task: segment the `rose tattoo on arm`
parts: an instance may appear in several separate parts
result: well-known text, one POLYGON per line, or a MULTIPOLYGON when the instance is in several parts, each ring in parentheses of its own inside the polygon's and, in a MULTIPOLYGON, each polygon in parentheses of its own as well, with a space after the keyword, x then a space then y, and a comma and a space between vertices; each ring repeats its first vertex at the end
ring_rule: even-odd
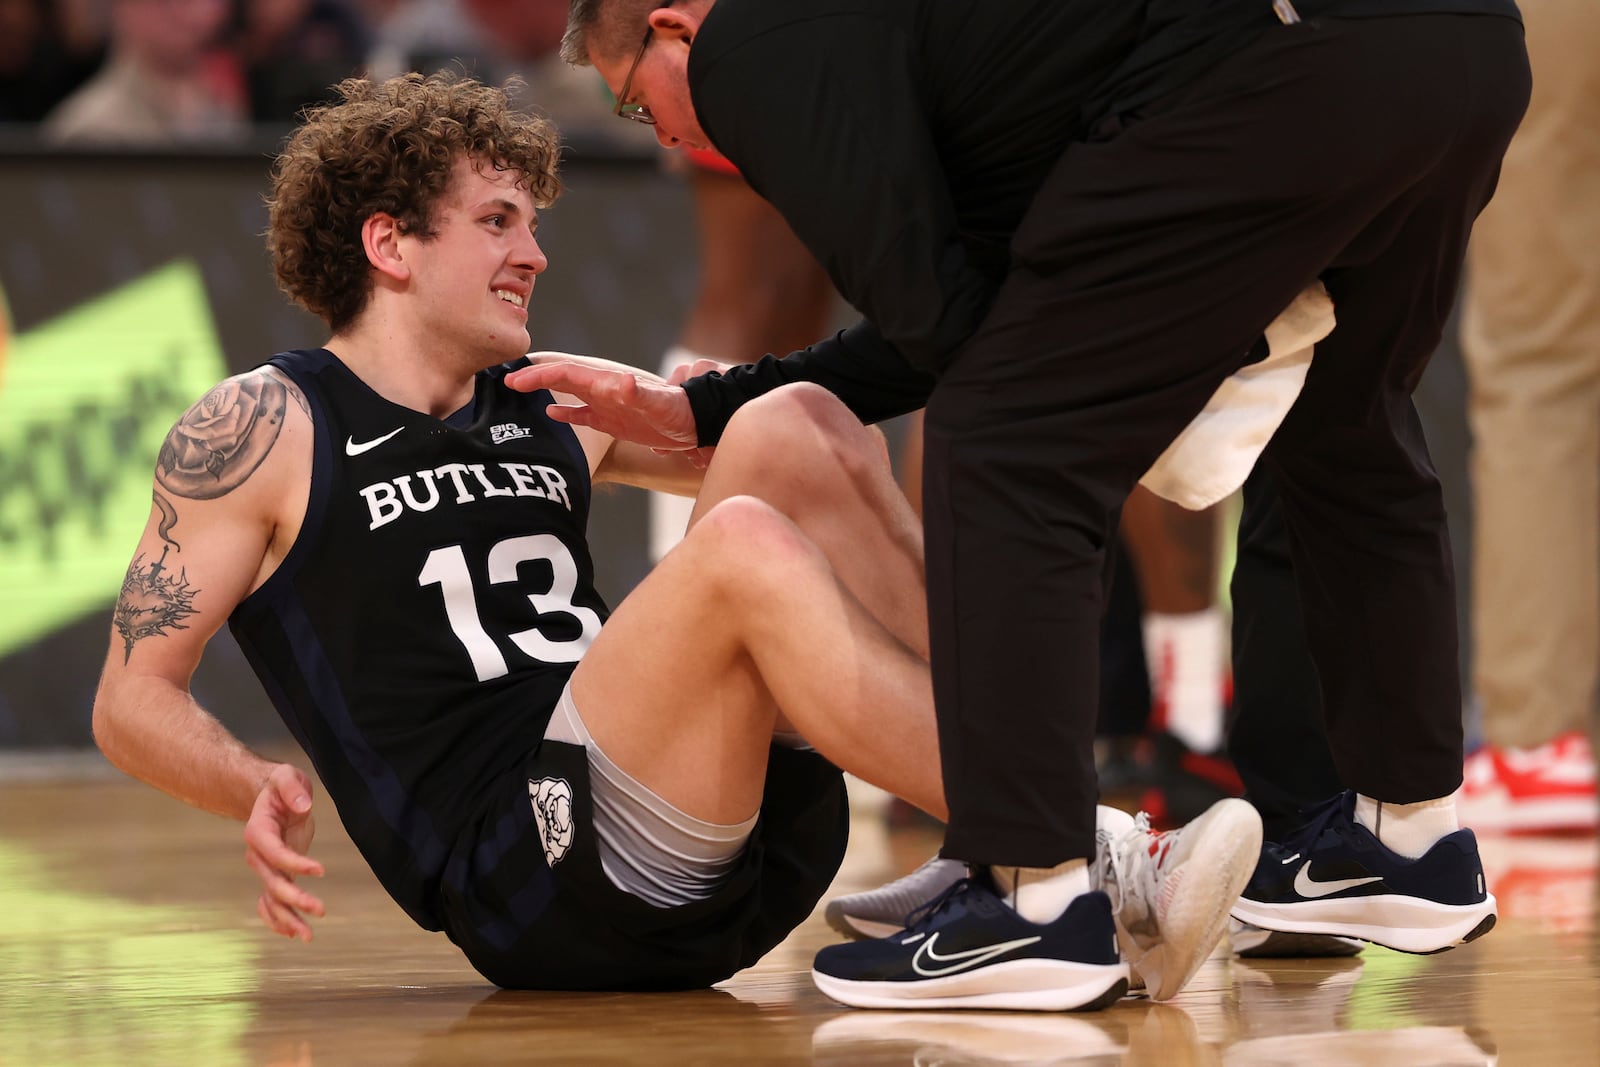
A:
POLYGON ((200 500, 218 498, 242 484, 267 456, 282 430, 288 393, 283 383, 260 373, 222 382, 191 407, 169 433, 160 450, 155 477, 162 486, 177 496, 200 500))

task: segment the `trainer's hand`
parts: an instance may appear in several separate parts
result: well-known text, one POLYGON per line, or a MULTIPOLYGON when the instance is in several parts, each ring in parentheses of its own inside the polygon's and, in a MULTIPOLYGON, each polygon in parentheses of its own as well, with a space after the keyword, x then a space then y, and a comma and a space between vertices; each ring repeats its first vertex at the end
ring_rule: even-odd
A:
MULTIPOLYGON (((668 376, 667 381, 670 385, 679 386, 690 378, 713 372, 722 373, 737 365, 706 358, 698 358, 675 365, 668 376)), ((715 445, 695 449, 682 453, 693 468, 704 470, 708 468, 715 451, 715 445)), ((657 453, 666 454, 674 450, 654 449, 657 453)))
POLYGON ((297 875, 322 876, 324 868, 306 854, 314 836, 311 783, 305 774, 290 764, 280 764, 272 771, 257 797, 244 831, 247 862, 265 885, 257 904, 258 915, 275 933, 309 942, 313 935, 303 915, 322 917, 326 912, 320 899, 295 885, 297 875))
POLYGON ((508 374, 504 383, 524 393, 542 389, 574 395, 581 403, 549 405, 548 414, 557 421, 589 427, 613 437, 663 451, 694 450, 698 440, 693 414, 687 395, 680 386, 666 384, 654 374, 596 360, 556 353, 533 353, 533 365, 508 374))

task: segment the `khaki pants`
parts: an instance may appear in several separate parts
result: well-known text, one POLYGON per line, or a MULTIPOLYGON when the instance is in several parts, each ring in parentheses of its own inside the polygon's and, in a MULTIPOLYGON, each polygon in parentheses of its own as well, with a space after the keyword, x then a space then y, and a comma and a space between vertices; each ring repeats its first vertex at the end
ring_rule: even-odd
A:
POLYGON ((1534 80, 1530 109, 1505 158, 1499 189, 1473 231, 1461 340, 1470 381, 1469 419, 1475 442, 1471 469, 1475 499, 1474 608, 1474 686, 1483 703, 1486 738, 1495 744, 1528 747, 1591 724, 1600 676, 1600 66, 1600 5, 1594 0, 1522 0, 1534 80))

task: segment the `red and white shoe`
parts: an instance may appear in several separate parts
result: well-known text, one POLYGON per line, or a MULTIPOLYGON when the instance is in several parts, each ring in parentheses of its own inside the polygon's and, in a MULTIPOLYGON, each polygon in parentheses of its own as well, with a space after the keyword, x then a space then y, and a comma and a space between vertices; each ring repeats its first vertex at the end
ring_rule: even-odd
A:
POLYGON ((1503 748, 1487 744, 1465 760, 1463 785, 1457 799, 1458 813, 1462 825, 1485 831, 1524 832, 1591 831, 1600 825, 1600 811, 1595 758, 1586 735, 1575 731, 1531 749, 1503 748))

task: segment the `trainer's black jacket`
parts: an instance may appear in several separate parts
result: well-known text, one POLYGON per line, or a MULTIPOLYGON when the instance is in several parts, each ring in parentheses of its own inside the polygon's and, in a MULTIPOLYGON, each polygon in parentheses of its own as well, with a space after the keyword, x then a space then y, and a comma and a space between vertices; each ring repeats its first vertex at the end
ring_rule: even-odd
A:
MULTIPOLYGON (((704 131, 761 195, 773 202, 865 321, 801 351, 687 383, 701 444, 715 444, 732 412, 746 400, 793 380, 815 381, 836 393, 866 422, 922 407, 941 368, 981 321, 1010 265, 1008 242, 1050 169, 1073 142, 1095 137, 1147 103, 1180 87, 1276 22, 1270 0, 717 0, 691 47, 688 74, 693 103, 704 131)), ((1297 0, 1299 14, 1355 17, 1444 12, 1520 17, 1513 0, 1297 0)))

